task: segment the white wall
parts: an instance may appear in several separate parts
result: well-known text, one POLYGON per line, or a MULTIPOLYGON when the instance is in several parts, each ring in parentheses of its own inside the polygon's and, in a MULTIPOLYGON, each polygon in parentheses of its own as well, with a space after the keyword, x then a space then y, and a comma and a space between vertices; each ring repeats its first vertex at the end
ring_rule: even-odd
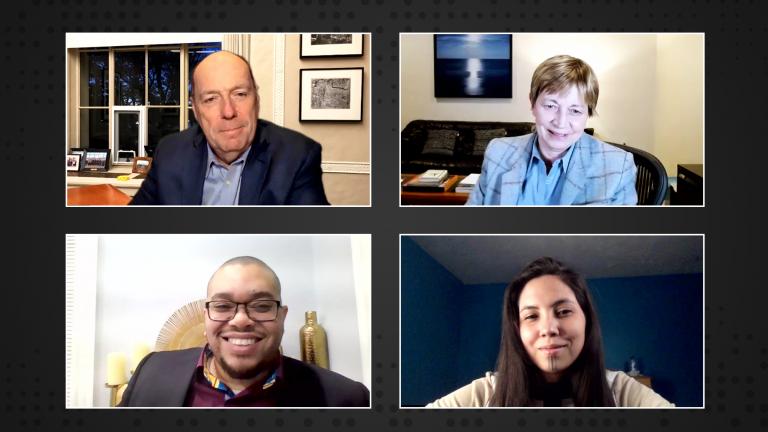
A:
MULTIPOLYGON (((153 346, 161 328, 171 314, 186 303, 205 297, 207 281, 218 266, 229 258, 241 255, 250 255, 260 258, 272 267, 281 279, 283 302, 289 307, 282 346, 284 354, 300 359, 298 331, 304 323, 304 311, 316 309, 319 321, 327 330, 331 369, 371 387, 369 366, 363 367, 363 359, 370 359, 370 353, 363 353, 362 348, 370 346, 370 332, 364 335, 358 333, 357 297, 371 294, 363 292, 356 293, 352 249, 352 236, 340 235, 318 236, 262 235, 107 235, 98 237, 98 262, 77 264, 92 265, 97 274, 96 325, 95 335, 77 334, 74 339, 92 339, 94 345, 93 406, 107 406, 108 392, 105 385, 107 353, 123 352, 129 357, 136 342, 153 346)), ((370 246, 370 236, 354 236, 359 243, 360 238, 370 246)), ((370 261, 357 265, 370 266, 370 261)), ((370 317, 370 310, 364 316, 370 317)))
POLYGON ((485 121, 533 121, 528 98, 531 77, 537 65, 549 57, 560 54, 567 54, 583 59, 594 69, 601 87, 597 108, 598 114, 588 121, 587 127, 594 127, 596 134, 604 140, 623 143, 651 152, 663 162, 670 176, 675 176, 677 163, 702 163, 703 147, 703 35, 607 34, 540 34, 524 33, 513 35, 513 99, 486 99, 434 98, 433 35, 401 34, 401 130, 413 119, 485 121), (680 146, 680 130, 686 131, 685 144, 680 146), (683 116, 676 115, 681 110, 689 114, 683 116), (696 76, 682 85, 681 81, 696 76), (685 63, 680 63, 679 56, 685 59, 685 63))

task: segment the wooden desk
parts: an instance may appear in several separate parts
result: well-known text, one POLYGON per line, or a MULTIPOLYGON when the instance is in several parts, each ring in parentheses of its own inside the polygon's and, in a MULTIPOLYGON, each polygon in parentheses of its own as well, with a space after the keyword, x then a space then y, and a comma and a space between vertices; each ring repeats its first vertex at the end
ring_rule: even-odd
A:
POLYGON ((137 192, 146 176, 142 174, 131 174, 131 167, 120 166, 112 169, 108 172, 101 173, 95 172, 67 172, 67 185, 69 188, 81 186, 87 186, 101 184, 108 184, 116 188, 129 196, 133 196, 137 192), (131 179, 123 181, 116 179, 121 175, 128 175, 131 179))
MULTIPOLYGON (((449 191, 443 192, 414 192, 401 189, 401 205, 452 205, 457 206, 464 205, 468 199, 470 193, 456 193, 452 187, 449 191)), ((405 174, 401 176, 401 181, 406 181, 419 174, 405 174)), ((460 176, 458 184, 465 176, 460 176)))
POLYGON ((99 184, 90 186, 67 188, 67 205, 72 206, 97 205, 127 205, 131 200, 130 196, 122 192, 113 186, 108 184, 99 184))

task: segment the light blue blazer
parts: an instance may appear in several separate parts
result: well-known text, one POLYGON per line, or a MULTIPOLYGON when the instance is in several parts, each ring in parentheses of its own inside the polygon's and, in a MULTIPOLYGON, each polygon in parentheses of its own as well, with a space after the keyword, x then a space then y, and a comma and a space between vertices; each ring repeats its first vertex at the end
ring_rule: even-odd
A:
MULTIPOLYGON (((558 205, 637 205, 637 198, 635 183, 637 170, 631 153, 600 141, 585 133, 576 141, 558 205)), ((481 175, 476 186, 470 195, 467 205, 515 205, 520 197, 528 165, 537 135, 535 133, 522 136, 492 139, 487 148, 484 156, 481 175)))

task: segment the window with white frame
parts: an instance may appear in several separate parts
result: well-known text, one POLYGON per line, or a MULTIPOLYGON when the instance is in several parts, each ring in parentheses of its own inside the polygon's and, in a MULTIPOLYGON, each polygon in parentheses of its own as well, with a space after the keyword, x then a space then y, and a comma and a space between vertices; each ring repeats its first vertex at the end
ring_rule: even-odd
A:
POLYGON ((138 47, 82 48, 76 50, 79 60, 76 65, 77 90, 71 89, 70 96, 76 98, 77 113, 74 113, 74 133, 70 133, 70 147, 110 149, 113 164, 130 163, 135 156, 152 156, 155 148, 162 137, 186 128, 195 123, 189 100, 191 72, 198 63, 209 54, 221 50, 221 42, 169 45, 147 45, 138 47))

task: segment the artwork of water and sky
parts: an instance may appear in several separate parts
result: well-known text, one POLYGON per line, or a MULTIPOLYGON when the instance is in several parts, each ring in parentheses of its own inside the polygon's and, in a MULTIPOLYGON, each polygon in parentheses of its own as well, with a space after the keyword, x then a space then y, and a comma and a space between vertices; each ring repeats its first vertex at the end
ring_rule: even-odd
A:
POLYGON ((435 97, 512 98, 511 43, 511 35, 505 34, 435 34, 435 97))

